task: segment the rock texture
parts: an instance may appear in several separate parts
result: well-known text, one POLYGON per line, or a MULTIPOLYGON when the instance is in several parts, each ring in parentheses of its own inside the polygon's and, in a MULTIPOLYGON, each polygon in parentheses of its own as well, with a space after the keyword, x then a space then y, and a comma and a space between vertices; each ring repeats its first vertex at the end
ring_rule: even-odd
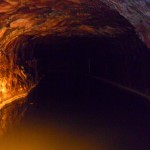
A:
MULTIPOLYGON (((38 60, 34 59, 34 54, 35 46, 37 43, 39 37, 51 36, 60 37, 93 37, 111 39, 115 40, 119 42, 128 49, 132 48, 131 49, 132 53, 133 51, 140 52, 143 50, 144 54, 146 48, 146 55, 147 53, 147 49, 141 42, 136 35, 133 26, 123 17, 117 12, 111 9, 103 3, 98 0, 93 1, 87 0, 65 0, 67 1, 59 0, 39 0, 35 1, 31 0, 4 0, 0 2, 0 70, 0 99, 2 104, 6 99, 11 97, 18 93, 26 92, 34 85, 38 82, 39 78, 38 73, 36 73, 38 60), (125 42, 126 39, 123 38, 122 37, 128 38, 129 36, 130 41, 125 42), (119 38, 122 38, 120 41, 119 38)), ((137 55, 137 59, 135 58, 138 62, 139 55, 137 55)), ((148 62, 147 58, 145 62, 148 62)), ((135 56, 131 56, 131 58, 135 56)))
POLYGON ((150 49, 150 1, 148 0, 101 0, 112 8, 116 10, 127 19, 129 20, 136 29, 136 31, 139 36, 147 45, 150 49))

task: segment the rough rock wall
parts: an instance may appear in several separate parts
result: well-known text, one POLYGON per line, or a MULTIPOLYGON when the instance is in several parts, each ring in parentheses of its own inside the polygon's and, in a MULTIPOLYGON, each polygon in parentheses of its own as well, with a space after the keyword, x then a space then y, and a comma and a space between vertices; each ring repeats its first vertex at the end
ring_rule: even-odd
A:
POLYGON ((127 19, 131 22, 131 23, 136 29, 136 31, 139 36, 147 45, 150 49, 150 1, 148 0, 100 0, 102 1, 108 5, 112 8, 116 10, 127 19))
MULTIPOLYGON (((0 79, 1 85, 0 89, 1 93, 1 99, 11 96, 15 93, 27 90, 31 87, 32 83, 29 79, 30 78, 28 73, 25 69, 23 65, 17 63, 23 60, 18 61, 19 57, 18 51, 23 47, 25 42, 27 44, 29 39, 32 39, 47 35, 64 36, 71 36, 75 35, 82 36, 108 36, 113 37, 118 36, 127 32, 132 29, 131 25, 122 17, 114 11, 112 11, 106 6, 102 3, 96 8, 96 4, 88 1, 52 1, 40 0, 36 1, 28 0, 9 0, 5 1, 0 1, 0 8, 2 8, 0 11, 0 61, 1 59, 0 68, 0 72, 1 77, 0 79), (123 21, 122 27, 118 25, 123 21), (110 18, 114 18, 111 21, 110 18)), ((26 49, 26 51, 31 51, 30 49, 26 49)))
MULTIPOLYGON (((32 60, 32 57, 28 60, 24 58, 24 53, 28 50, 29 54, 33 52, 34 46, 28 45, 29 41, 33 40, 40 37, 48 35, 50 36, 69 37, 73 36, 84 37, 108 37, 113 39, 128 35, 129 36, 135 35, 134 29, 127 20, 118 13, 112 10, 107 6, 103 3, 98 0, 94 1, 84 0, 65 0, 67 1, 59 0, 39 0, 35 1, 31 0, 4 0, 0 2, 0 43, 0 87, 1 103, 7 98, 14 96, 16 93, 20 93, 28 90, 37 82, 32 78, 32 74, 26 68, 30 67, 36 70, 36 60, 32 60)), ((137 38, 137 44, 139 41, 137 38)))

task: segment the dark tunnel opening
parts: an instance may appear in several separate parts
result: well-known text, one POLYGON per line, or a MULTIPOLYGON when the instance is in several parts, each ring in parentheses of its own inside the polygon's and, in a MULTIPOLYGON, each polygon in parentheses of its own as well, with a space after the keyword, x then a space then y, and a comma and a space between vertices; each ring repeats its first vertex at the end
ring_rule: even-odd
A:
POLYGON ((1 44, 1 55, 2 62, 0 74, 2 79, 0 95, 4 96, 2 100, 0 116, 0 145, 1 149, 14 150, 52 150, 131 150, 149 150, 150 128, 150 73, 149 69, 150 63, 150 51, 142 41, 138 37, 137 28, 133 27, 126 19, 117 12, 99 1, 81 1, 72 0, 56 2, 54 1, 45 2, 41 1, 35 3, 25 2, 22 6, 22 1, 20 2, 21 6, 15 6, 13 11, 10 7, 2 3, 7 8, 11 10, 6 15, 2 13, 1 44))
POLYGON ((26 72, 30 74, 31 78, 34 80, 38 80, 38 77, 47 76, 53 73, 60 72, 66 72, 74 74, 83 75, 81 76, 88 75, 95 76, 99 78, 113 82, 126 88, 132 89, 136 91, 144 94, 149 96, 150 76, 149 66, 150 62, 150 52, 144 44, 135 36, 127 37, 130 35, 124 35, 117 38, 101 37, 50 37, 48 36, 35 39, 29 39, 25 45, 23 52, 21 47, 20 52, 18 59, 18 64, 26 68, 26 72), (35 64, 29 66, 30 62, 34 62, 35 60, 35 64))
MULTIPOLYGON (((101 133, 107 133, 108 128, 111 135, 113 133, 114 139, 108 134, 103 140, 106 145, 111 141, 114 145, 114 149, 121 149, 121 144, 126 141, 129 148, 141 149, 143 144, 148 145, 148 141, 150 133, 149 127, 150 123, 148 117, 150 114, 150 103, 148 99, 139 94, 111 84, 93 77, 94 76, 109 80, 138 91, 144 92, 148 86, 149 76, 148 68, 150 55, 147 49, 139 43, 133 42, 133 45, 129 45, 130 38, 124 40, 124 37, 116 39, 107 38, 79 37, 64 38, 56 37, 43 37, 35 40, 34 50, 32 54, 32 59, 37 59, 37 65, 38 75, 43 77, 37 86, 28 94, 28 107, 25 119, 32 123, 33 118, 37 119, 37 125, 41 122, 47 123, 54 119, 58 123, 61 125, 67 124, 67 126, 74 126, 86 132, 89 128, 95 138, 101 139, 101 133), (116 144, 116 139, 119 139, 116 144)), ((34 41, 30 41, 29 46, 34 41)))

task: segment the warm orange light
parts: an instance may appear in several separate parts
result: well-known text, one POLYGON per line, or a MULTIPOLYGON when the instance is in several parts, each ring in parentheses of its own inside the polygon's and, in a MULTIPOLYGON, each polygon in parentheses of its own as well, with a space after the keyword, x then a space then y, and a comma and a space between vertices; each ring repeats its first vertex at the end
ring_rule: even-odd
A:
POLYGON ((12 102, 17 99, 22 97, 23 96, 27 94, 30 88, 29 87, 25 87, 25 85, 21 85, 23 84, 16 79, 16 78, 7 77, 4 77, 0 78, 0 109, 7 104, 12 102))

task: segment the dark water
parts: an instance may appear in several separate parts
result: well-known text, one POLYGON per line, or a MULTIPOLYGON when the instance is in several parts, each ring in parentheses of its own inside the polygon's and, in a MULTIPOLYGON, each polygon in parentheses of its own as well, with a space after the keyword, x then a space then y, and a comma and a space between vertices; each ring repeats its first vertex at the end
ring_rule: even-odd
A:
POLYGON ((82 74, 70 72, 52 72, 42 79, 40 83, 28 96, 28 109, 19 127, 18 127, 7 135, 1 147, 5 150, 28 150, 44 150, 42 149, 51 150, 123 150, 149 150, 150 146, 150 103, 148 100, 128 91, 124 90, 93 78, 82 74))

